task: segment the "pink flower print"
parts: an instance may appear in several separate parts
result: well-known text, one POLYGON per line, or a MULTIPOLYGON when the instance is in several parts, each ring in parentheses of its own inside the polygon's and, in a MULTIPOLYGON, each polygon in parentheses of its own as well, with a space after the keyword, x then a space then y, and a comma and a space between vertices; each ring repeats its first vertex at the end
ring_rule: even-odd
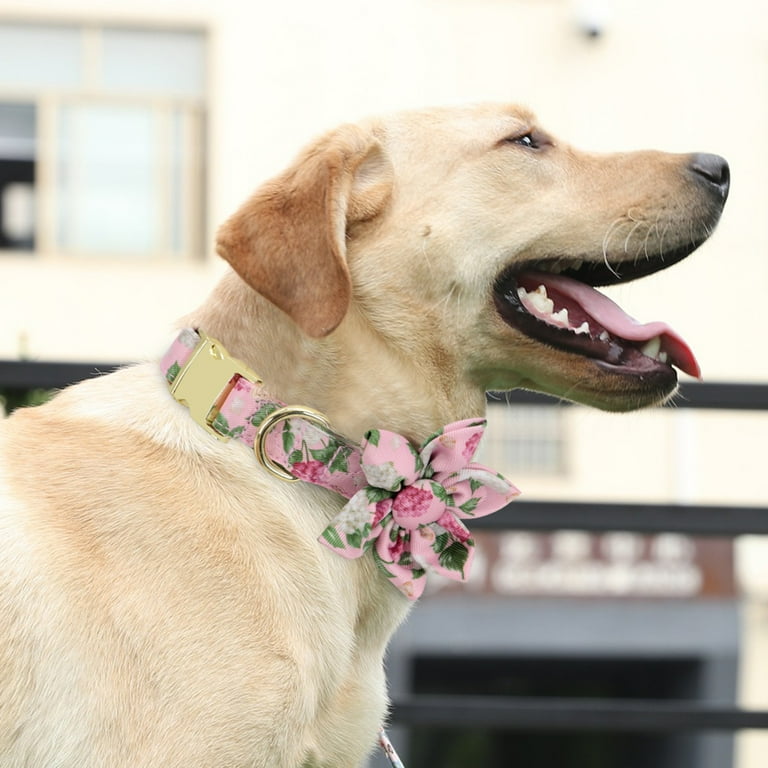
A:
POLYGON ((399 517, 406 518, 420 516, 428 509, 433 496, 432 492, 414 485, 405 488, 397 494, 393 506, 399 517))
POLYGON ((375 513, 372 522, 372 526, 376 525, 388 514, 392 507, 392 499, 384 499, 384 500, 377 502, 375 508, 375 513))
POLYGON ((435 472, 458 472, 467 466, 468 461, 472 456, 483 431, 484 422, 461 421, 446 426, 443 434, 429 441, 423 449, 422 455, 435 472))
POLYGON ((465 460, 469 461, 474 455, 482 435, 480 431, 476 432, 470 436, 466 443, 462 452, 462 455, 465 460))
POLYGON ((391 520, 384 528, 376 540, 375 546, 377 552, 382 560, 387 564, 397 563, 405 549, 408 542, 408 538, 405 531, 399 529, 394 536, 394 542, 392 539, 394 524, 391 520))
POLYGON ((321 483, 325 478, 326 471, 324 463, 318 460, 305 461, 297 462, 292 465, 292 473, 298 478, 307 482, 316 483, 321 483))
POLYGON ((389 556, 393 562, 398 562, 400 558, 405 551, 408 543, 406 536, 401 533, 397 538, 395 542, 392 542, 389 548, 389 556))
POLYGON ((249 393, 252 399, 253 397, 254 389, 250 382, 246 379, 238 375, 233 388, 235 392, 242 392, 249 393))
POLYGON ((463 542, 469 539, 470 535, 469 531, 450 511, 446 511, 436 522, 456 539, 463 542))
POLYGON ((409 529, 414 529, 421 525, 427 524, 436 521, 443 513, 445 509, 445 503, 435 496, 430 481, 426 480, 420 480, 412 485, 407 486, 396 495, 392 504, 393 516, 397 524, 409 529))

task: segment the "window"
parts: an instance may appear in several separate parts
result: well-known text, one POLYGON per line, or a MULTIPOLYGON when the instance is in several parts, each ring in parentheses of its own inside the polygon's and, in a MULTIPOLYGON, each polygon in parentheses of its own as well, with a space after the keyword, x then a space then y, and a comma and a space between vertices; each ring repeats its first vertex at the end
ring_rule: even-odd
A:
POLYGON ((197 31, 0 23, 0 201, 0 251, 62 254, 71 257, 127 257, 133 259, 181 258, 202 253, 203 145, 205 81, 205 36, 197 31))
POLYGON ((36 109, 32 103, 0 103, 0 249, 11 249, 30 250, 34 248, 34 202, 36 135, 36 109))
POLYGON ((540 406, 536 405, 514 406, 501 403, 489 405, 487 410, 488 428, 481 443, 478 460, 511 477, 525 473, 549 475, 562 475, 565 471, 565 443, 562 408, 554 406, 540 406))

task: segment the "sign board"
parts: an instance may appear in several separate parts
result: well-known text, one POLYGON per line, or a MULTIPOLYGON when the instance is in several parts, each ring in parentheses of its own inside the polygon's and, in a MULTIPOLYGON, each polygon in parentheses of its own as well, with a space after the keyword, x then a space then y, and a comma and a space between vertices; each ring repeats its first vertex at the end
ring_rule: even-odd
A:
POLYGON ((430 579, 430 593, 448 594, 460 590, 504 596, 547 596, 570 597, 694 599, 734 597, 736 593, 733 546, 730 540, 697 538, 676 534, 645 535, 621 532, 594 534, 577 531, 561 531, 544 534, 525 532, 481 533, 475 534, 476 552, 468 584, 457 584, 441 578, 430 579))

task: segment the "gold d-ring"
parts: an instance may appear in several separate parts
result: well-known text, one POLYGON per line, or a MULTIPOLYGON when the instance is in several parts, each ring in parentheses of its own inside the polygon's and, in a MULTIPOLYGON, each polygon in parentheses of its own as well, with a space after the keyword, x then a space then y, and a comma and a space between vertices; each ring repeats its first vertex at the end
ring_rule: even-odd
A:
POLYGON ((295 477, 284 467, 273 461, 266 453, 266 441, 271 431, 278 423, 294 417, 298 417, 323 428, 329 429, 330 425, 326 417, 318 411, 304 406, 285 406, 274 411, 263 420, 259 426, 254 443, 254 450, 257 460, 268 472, 282 480, 289 482, 297 482, 300 478, 295 477))

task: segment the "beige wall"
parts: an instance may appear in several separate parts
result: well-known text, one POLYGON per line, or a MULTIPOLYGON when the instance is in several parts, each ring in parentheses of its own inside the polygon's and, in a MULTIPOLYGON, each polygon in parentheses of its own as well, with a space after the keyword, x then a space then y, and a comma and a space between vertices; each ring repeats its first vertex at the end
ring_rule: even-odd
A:
MULTIPOLYGON (((724 153, 732 163, 734 181, 731 201, 717 237, 694 258, 666 275, 613 291, 639 319, 665 318, 689 338, 709 379, 764 379, 768 374, 768 360, 755 354, 753 332, 763 320, 755 293, 768 287, 767 228, 762 225, 768 194, 762 182, 766 159, 766 14, 758 0, 734 0, 726 13, 693 0, 622 0, 608 4, 603 37, 593 42, 580 33, 576 20, 578 4, 564 0, 392 0, 388 3, 297 0, 291 3, 196 2, 136 0, 129 5, 110 1, 0 0, 0 14, 82 19, 92 18, 196 24, 211 33, 208 235, 259 181, 280 169, 307 139, 340 121, 401 107, 491 99, 523 101, 533 106, 553 131, 586 148, 611 149, 653 146, 677 151, 702 150, 724 153), (723 312, 725 304, 738 304, 738 312, 723 312), (750 294, 734 295, 747 282, 750 294)), ((1 356, 16 354, 19 334, 26 331, 28 349, 34 356, 125 359, 146 354, 149 339, 163 338, 170 323, 204 295, 219 265, 149 269, 118 263, 55 268, 4 258, 0 264, 1 356), (105 309, 111 333, 103 334, 105 309), (137 295, 143 308, 137 324, 137 295), (87 286, 88 303, 80 297, 87 286)))

